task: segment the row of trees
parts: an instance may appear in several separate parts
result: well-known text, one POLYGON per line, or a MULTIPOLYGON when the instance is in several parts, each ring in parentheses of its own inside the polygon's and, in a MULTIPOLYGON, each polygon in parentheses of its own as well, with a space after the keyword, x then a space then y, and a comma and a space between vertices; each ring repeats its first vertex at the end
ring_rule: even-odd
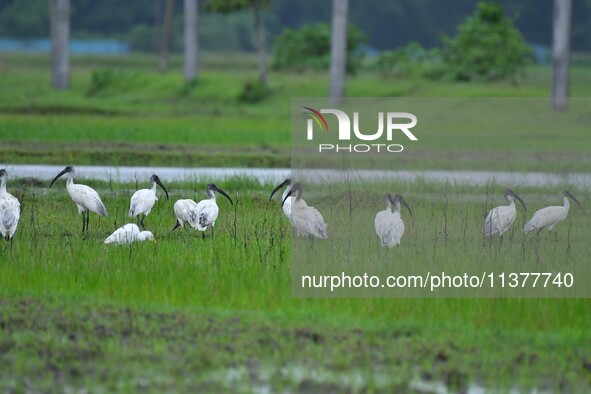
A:
MULTIPOLYGON (((367 44, 380 50, 390 50, 414 41, 427 48, 440 45, 440 34, 453 35, 457 27, 473 11, 478 0, 365 0, 349 2, 349 22, 355 24, 367 35, 367 44)), ((115 39, 129 42, 134 50, 157 52, 160 46, 166 0, 71 0, 71 36, 82 39, 86 38, 115 39)), ((208 11, 205 7, 207 0, 200 2, 200 45, 206 51, 254 51, 257 47, 252 39, 252 11, 246 10, 227 16, 208 11)), ((331 1, 305 0, 272 0, 264 10, 264 23, 268 45, 286 28, 297 29, 307 25, 331 21, 331 1)), ((0 0, 0 37, 25 38, 45 38, 49 31, 49 8, 46 0, 0 0)), ((503 8, 508 18, 517 18, 516 25, 528 42, 550 47, 552 39, 553 0, 495 0, 503 8)), ((591 51, 591 0, 572 1, 572 30, 571 39, 573 49, 579 51, 591 51)), ((173 7, 172 30, 172 49, 179 52, 183 51, 183 0, 176 0, 173 7)))
MULTIPOLYGON (((483 3, 479 4, 477 13, 460 26, 458 35, 453 41, 447 39, 444 59, 453 66, 460 79, 470 70, 465 67, 480 67, 479 73, 489 79, 495 79, 491 73, 515 73, 526 56, 527 50, 519 33, 506 21, 502 10, 498 4, 483 3), (502 46, 504 53, 498 54, 493 51, 495 45, 502 46), (493 47, 484 45, 487 40, 492 42, 493 47)), ((553 107, 557 109, 565 109, 568 104, 568 61, 569 57, 570 21, 572 9, 571 0, 555 0, 555 9, 553 59, 554 70, 552 87, 553 107)), ((332 7, 330 58, 330 96, 333 102, 339 102, 345 95, 345 85, 347 70, 350 59, 347 48, 348 44, 348 20, 349 4, 348 0, 333 0, 332 7)), ((66 89, 69 84, 69 55, 68 51, 70 0, 50 0, 52 51, 52 67, 53 85, 58 89, 66 89)), ((266 87, 268 75, 264 25, 262 21, 262 9, 269 5, 270 0, 207 0, 205 7, 210 11, 226 14, 249 8, 252 12, 259 59, 259 84, 266 87)), ((198 77, 198 0, 184 0, 184 77, 189 81, 198 77)), ((174 0, 165 0, 165 7, 160 56, 160 69, 165 70, 168 66, 174 0)))

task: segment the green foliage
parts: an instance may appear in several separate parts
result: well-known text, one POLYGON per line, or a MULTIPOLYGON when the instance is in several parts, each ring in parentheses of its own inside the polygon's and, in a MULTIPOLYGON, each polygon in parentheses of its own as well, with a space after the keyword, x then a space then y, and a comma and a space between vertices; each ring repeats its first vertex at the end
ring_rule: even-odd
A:
POLYGON ((514 26, 514 20, 506 18, 500 4, 482 1, 478 3, 476 12, 465 20, 458 28, 457 35, 451 38, 444 37, 443 61, 446 63, 449 76, 454 80, 465 81, 477 80, 482 81, 490 81, 505 80, 516 81, 518 77, 523 75, 524 68, 530 60, 531 52, 520 32, 514 26))
POLYGON ((93 96, 107 89, 112 86, 115 79, 115 76, 113 71, 109 69, 102 69, 98 70, 93 70, 91 76, 91 80, 89 85, 86 91, 86 96, 93 96))
POLYGON ((270 0, 208 0, 205 4, 206 10, 219 13, 226 14, 242 10, 249 7, 261 7, 270 5, 270 0))
POLYGON ((382 52, 376 61, 376 68, 383 76, 390 77, 426 77, 432 79, 436 79, 442 76, 444 72, 444 66, 442 62, 440 50, 436 48, 430 49, 426 49, 416 42, 412 42, 406 46, 394 50, 382 52))
POLYGON ((254 103, 259 102, 266 98, 269 94, 269 88, 264 85, 260 80, 253 80, 245 83, 242 90, 238 96, 238 101, 245 103, 254 103))
POLYGON ((119 71, 108 69, 101 69, 93 70, 91 74, 91 79, 85 93, 86 97, 91 97, 99 95, 105 95, 122 92, 135 89, 142 84, 142 78, 138 73, 119 71))
MULTIPOLYGON (((277 70, 291 70, 295 71, 314 70, 328 70, 330 62, 331 26, 327 23, 320 23, 315 25, 305 26, 299 30, 285 29, 282 34, 275 39, 274 46, 274 55, 273 68, 277 70)), ((358 49, 359 45, 366 41, 366 36, 360 29, 353 25, 349 24, 347 34, 347 71, 352 74, 356 73, 361 66, 363 55, 358 49)))
POLYGON ((0 4, 0 37, 38 38, 46 36, 49 30, 49 2, 45 0, 30 0, 26 1, 12 1, 5 5, 0 4))
POLYGON ((152 27, 145 24, 138 24, 133 26, 132 26, 128 34, 128 39, 132 50, 137 51, 141 51, 150 52, 155 50, 156 36, 156 30, 152 27))

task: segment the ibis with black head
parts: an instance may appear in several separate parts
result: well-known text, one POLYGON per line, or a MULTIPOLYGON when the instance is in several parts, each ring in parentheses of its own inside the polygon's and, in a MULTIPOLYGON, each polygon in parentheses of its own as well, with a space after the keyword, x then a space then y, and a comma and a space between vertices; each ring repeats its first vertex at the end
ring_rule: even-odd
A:
POLYGON ((149 215, 155 203, 158 199, 156 192, 156 185, 160 186, 164 192, 168 201, 169 197, 168 192, 157 175, 153 174, 150 179, 151 183, 151 189, 140 189, 133 194, 130 202, 129 217, 133 219, 138 216, 141 218, 140 223, 143 229, 145 229, 144 218, 149 215))
POLYGON ((108 214, 106 209, 98 193, 93 189, 88 186, 74 183, 75 171, 74 166, 66 166, 52 181, 49 188, 51 188, 57 179, 67 174, 66 189, 70 197, 77 207, 80 214, 82 214, 83 222, 82 233, 88 232, 90 212, 94 212, 102 217, 106 217, 108 214))

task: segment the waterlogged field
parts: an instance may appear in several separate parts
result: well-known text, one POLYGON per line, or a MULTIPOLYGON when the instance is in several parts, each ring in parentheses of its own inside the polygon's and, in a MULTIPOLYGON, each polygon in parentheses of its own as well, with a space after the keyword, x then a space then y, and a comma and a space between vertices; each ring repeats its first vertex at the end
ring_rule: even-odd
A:
MULTIPOLYGON (((335 257, 326 250, 331 243, 292 240, 289 223, 280 209, 279 197, 270 203, 267 198, 274 185, 259 185, 255 180, 237 179, 219 185, 238 203, 234 206, 219 198, 220 211, 214 240, 209 233, 204 241, 194 229, 180 229, 169 233, 175 222, 172 205, 177 198, 205 198, 205 183, 166 183, 172 200, 161 198, 145 222, 158 241, 134 244, 131 248, 102 244, 103 239, 126 220, 129 198, 139 185, 79 181, 97 188, 111 215, 103 220, 91 215, 89 236, 81 237, 81 219, 60 181, 51 189, 12 180, 8 189, 23 200, 23 216, 12 250, 3 244, 0 269, 0 388, 4 391, 62 391, 85 387, 95 391, 254 391, 326 392, 343 391, 405 392, 441 386, 462 392, 483 387, 504 391, 515 388, 584 392, 590 390, 591 362, 590 308, 587 299, 417 299, 293 298, 291 291, 291 256, 302 244, 324 253, 326 261, 335 257)), ((413 209, 412 219, 403 211, 407 230, 400 248, 382 251, 371 231, 360 229, 358 236, 369 236, 363 243, 383 257, 380 262, 391 267, 434 259, 441 268, 458 263, 467 267, 487 262, 521 267, 523 241, 519 233, 505 239, 503 245, 483 246, 479 230, 486 204, 501 203, 502 187, 454 187, 420 181, 387 185, 390 190, 402 193, 413 209)), ((527 259, 538 256, 544 267, 559 270, 590 260, 591 251, 587 232, 589 191, 570 189, 583 204, 583 210, 573 207, 569 218, 557 227, 558 235, 541 234, 539 243, 533 236, 525 241, 527 259)), ((323 211, 331 232, 348 220, 347 214, 330 209, 330 201, 309 188, 303 198, 323 211)), ((560 203, 559 190, 517 189, 528 205, 528 214, 545 205, 560 203)), ((372 227, 374 214, 383 208, 380 193, 367 196, 368 209, 353 211, 363 225, 372 227)))

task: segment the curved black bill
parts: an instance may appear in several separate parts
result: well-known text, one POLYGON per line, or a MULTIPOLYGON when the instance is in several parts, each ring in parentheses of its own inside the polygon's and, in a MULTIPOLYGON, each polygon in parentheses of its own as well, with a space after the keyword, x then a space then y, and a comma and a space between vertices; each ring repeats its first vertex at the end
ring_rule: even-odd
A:
POLYGON ((156 179, 155 182, 162 188, 166 195, 167 200, 169 199, 169 195, 166 189, 159 179, 156 179))
POLYGON ((50 185, 50 189, 51 188, 55 181, 68 172, 68 171, 69 170, 65 169, 63 170, 58 174, 56 176, 52 181, 50 185))
POLYGON ((271 200, 273 196, 276 192, 290 183, 290 179, 287 179, 284 181, 275 188, 272 192, 269 198, 269 202, 271 200))
POLYGON ((580 209, 581 206, 579 202, 575 197, 574 195, 573 195, 569 192, 565 195, 574 201, 576 202, 580 209))
POLYGON ((282 206, 284 205, 286 200, 291 197, 293 189, 292 188, 283 200, 282 202, 282 206))
POLYGON ((516 194, 513 194, 514 197, 521 203, 523 207, 525 212, 527 212, 526 206, 522 199, 516 194))
POLYGON ((219 187, 215 186, 215 190, 226 197, 230 202, 233 206, 233 202, 232 200, 228 195, 228 194, 221 189, 219 187))

